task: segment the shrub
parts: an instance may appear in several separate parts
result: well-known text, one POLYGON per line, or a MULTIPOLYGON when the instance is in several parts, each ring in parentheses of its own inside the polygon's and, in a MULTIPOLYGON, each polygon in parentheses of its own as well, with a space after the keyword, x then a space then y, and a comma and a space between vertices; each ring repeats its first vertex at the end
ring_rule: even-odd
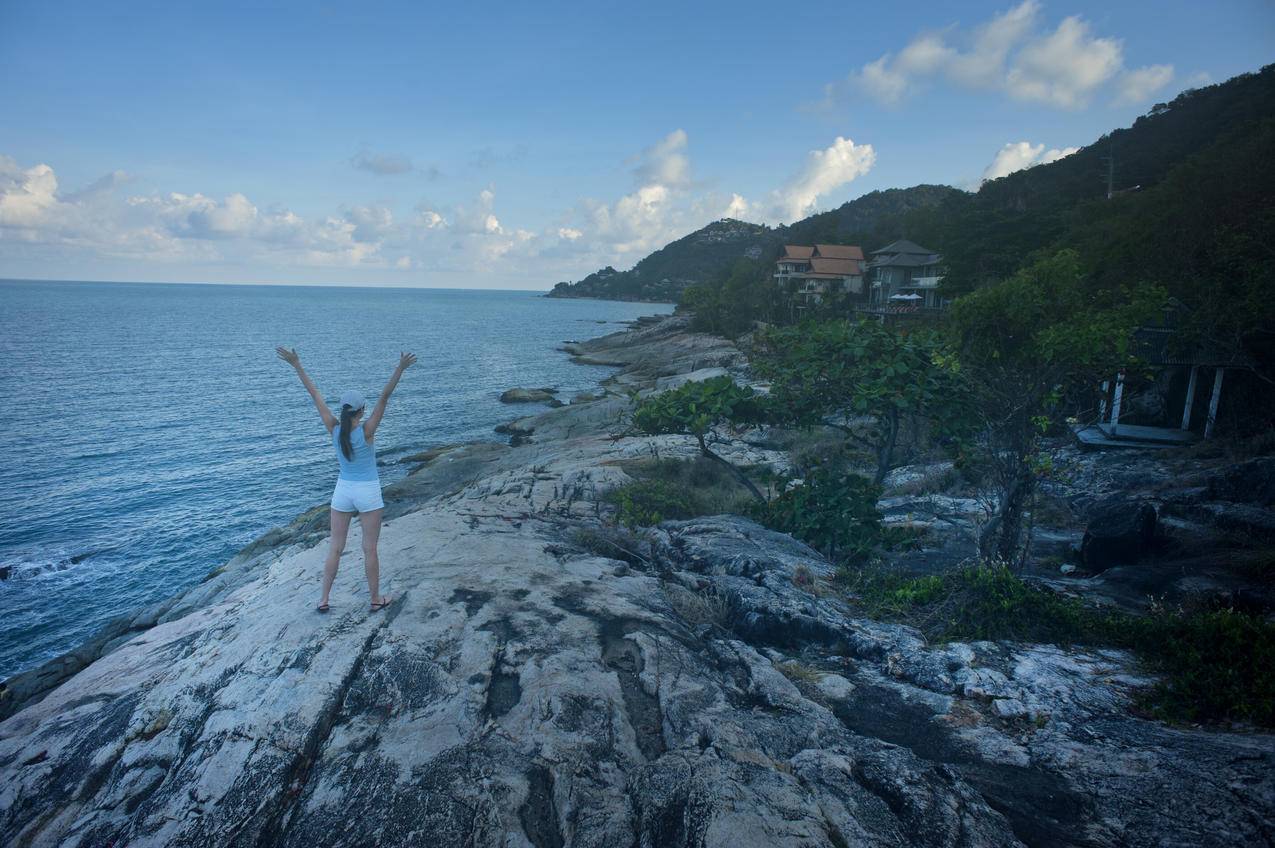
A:
POLYGON ((1124 629, 1130 646, 1147 658, 1152 667, 1164 674, 1164 680, 1140 699, 1143 706, 1160 717, 1192 721, 1239 720, 1275 727, 1275 626, 1260 617, 1227 609, 1193 612, 1155 610, 1150 616, 1129 621, 1124 629))
POLYGON ((789 533, 814 547, 830 559, 856 559, 866 555, 880 539, 880 515, 876 508, 881 488, 866 478, 825 467, 811 472, 802 482, 789 485, 768 502, 754 505, 751 516, 771 529, 789 533))
POLYGON ((901 620, 918 627, 928 638, 938 641, 1012 640, 1131 648, 1162 680, 1139 697, 1139 704, 1150 713, 1166 719, 1192 721, 1245 721, 1275 727, 1275 625, 1260 617, 1233 610, 1167 610, 1155 607, 1148 616, 1094 609, 1077 600, 1025 583, 1002 564, 977 564, 943 574, 914 577, 880 569, 842 570, 858 604, 870 615, 901 620))
POLYGON ((724 514, 745 514, 753 498, 740 486, 733 474, 720 464, 701 455, 689 459, 663 458, 625 463, 624 469, 633 479, 662 482, 684 493, 690 504, 690 514, 684 517, 724 514))
POLYGON ((618 507, 617 521, 629 528, 655 525, 666 519, 679 519, 691 517, 695 514, 691 501, 684 490, 659 480, 637 480, 607 492, 606 499, 618 507))

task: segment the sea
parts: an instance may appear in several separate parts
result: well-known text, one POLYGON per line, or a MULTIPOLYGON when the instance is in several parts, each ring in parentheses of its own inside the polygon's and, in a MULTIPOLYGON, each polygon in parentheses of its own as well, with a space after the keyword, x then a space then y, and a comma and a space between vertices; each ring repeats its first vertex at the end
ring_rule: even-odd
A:
POLYGON ((563 343, 613 333, 638 316, 669 313, 672 305, 546 298, 535 292, 357 287, 0 281, 0 577, 0 681, 76 647, 112 618, 175 594, 198 582, 258 536, 328 499, 338 471, 334 452, 318 414, 292 368, 276 357, 275 346, 293 347, 331 406, 345 389, 357 389, 373 403, 404 350, 419 357, 397 387, 375 441, 383 485, 410 471, 403 458, 431 447, 472 440, 497 440, 494 425, 545 407, 501 404, 499 394, 510 387, 557 387, 563 400, 593 388, 615 369, 574 363, 558 349, 563 343))

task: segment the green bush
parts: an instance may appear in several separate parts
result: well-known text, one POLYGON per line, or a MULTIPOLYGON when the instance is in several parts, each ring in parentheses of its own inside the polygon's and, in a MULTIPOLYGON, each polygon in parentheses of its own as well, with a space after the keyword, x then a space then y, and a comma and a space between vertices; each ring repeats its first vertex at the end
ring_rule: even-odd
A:
POLYGON ((1231 610, 1154 610, 1146 616, 1094 609, 1076 599, 1027 584, 1001 564, 977 564, 943 574, 914 577, 880 569, 842 570, 857 603, 871 616, 897 619, 917 627, 934 641, 1011 640, 1129 648, 1163 679, 1139 698, 1140 707, 1167 720, 1203 722, 1240 721, 1275 727, 1275 625, 1253 615, 1231 610))
POLYGON ((1141 699, 1142 705, 1155 714, 1166 718, 1191 721, 1242 720, 1265 726, 1275 726, 1275 626, 1259 617, 1232 610, 1213 610, 1190 613, 1163 611, 1126 623, 1128 645, 1142 654, 1165 679, 1141 699))
POLYGON ((607 492, 606 499, 618 507, 617 521, 630 529, 640 526, 653 526, 667 519, 680 519, 692 517, 695 513, 691 502, 685 491, 668 483, 657 480, 637 480, 607 492))
POLYGON ((734 475, 719 463, 701 455, 689 459, 663 458, 625 463, 625 472, 637 480, 661 482, 685 494, 690 506, 688 517, 724 514, 746 514, 753 499, 739 484, 734 475))
POLYGON ((768 528, 791 534, 814 547, 830 559, 856 559, 865 556, 880 540, 880 515, 877 509, 880 487, 864 477, 825 467, 812 471, 801 483, 788 486, 768 502, 753 505, 751 512, 753 518, 768 528))

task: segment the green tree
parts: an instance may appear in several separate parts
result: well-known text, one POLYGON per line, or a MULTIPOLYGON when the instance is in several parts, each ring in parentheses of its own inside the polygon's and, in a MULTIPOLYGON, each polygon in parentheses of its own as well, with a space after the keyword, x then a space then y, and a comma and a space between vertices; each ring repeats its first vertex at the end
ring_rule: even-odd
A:
POLYGON ((761 421, 765 414, 765 404, 751 387, 737 385, 730 376, 724 375, 706 380, 688 382, 677 388, 641 400, 633 412, 633 424, 641 432, 651 435, 676 434, 693 436, 702 455, 722 465, 759 501, 765 501, 763 494, 741 470, 714 451, 710 446, 719 440, 716 428, 726 424, 743 424, 761 421))
POLYGON ((1094 290, 1087 285, 1076 252, 1062 251, 1032 263, 1008 279, 973 292, 954 303, 949 324, 965 390, 979 430, 974 449, 995 490, 994 501, 979 540, 982 555, 1009 563, 1018 561, 1023 536, 1022 517, 1036 486, 1033 466, 1039 454, 1041 437, 1062 414, 1066 396, 1091 392, 1099 380, 1136 364, 1131 352, 1132 331, 1162 307, 1165 295, 1158 289, 1145 286, 1132 290, 1094 290))
POLYGON ((754 504, 753 516, 767 527, 790 534, 806 542, 832 560, 860 557, 868 553, 880 539, 880 514, 876 506, 882 489, 863 476, 851 474, 825 465, 811 470, 801 482, 793 481, 769 502, 754 504))
POLYGON ((902 333, 875 321, 833 320, 770 330, 759 338, 760 355, 753 364, 759 373, 771 380, 771 405, 777 422, 803 427, 823 425, 837 429, 872 452, 877 466, 871 482, 879 486, 892 469, 911 463, 928 436, 958 433, 967 418, 957 372, 938 335, 929 331, 902 333))

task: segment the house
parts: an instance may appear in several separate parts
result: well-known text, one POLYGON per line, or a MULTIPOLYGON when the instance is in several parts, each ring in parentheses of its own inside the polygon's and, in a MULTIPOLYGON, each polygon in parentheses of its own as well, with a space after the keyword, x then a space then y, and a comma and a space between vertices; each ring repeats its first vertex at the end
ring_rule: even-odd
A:
POLYGON ((869 304, 873 312, 879 313, 936 310, 946 306, 947 301, 939 295, 938 288, 942 278, 941 256, 932 250, 905 239, 900 239, 872 253, 873 258, 868 264, 869 288, 869 304))
POLYGON ((790 293, 801 306, 808 307, 821 303, 828 297, 838 295, 862 296, 864 289, 864 252, 857 246, 818 244, 812 245, 785 245, 783 254, 776 262, 777 270, 774 276, 782 289, 790 293))

